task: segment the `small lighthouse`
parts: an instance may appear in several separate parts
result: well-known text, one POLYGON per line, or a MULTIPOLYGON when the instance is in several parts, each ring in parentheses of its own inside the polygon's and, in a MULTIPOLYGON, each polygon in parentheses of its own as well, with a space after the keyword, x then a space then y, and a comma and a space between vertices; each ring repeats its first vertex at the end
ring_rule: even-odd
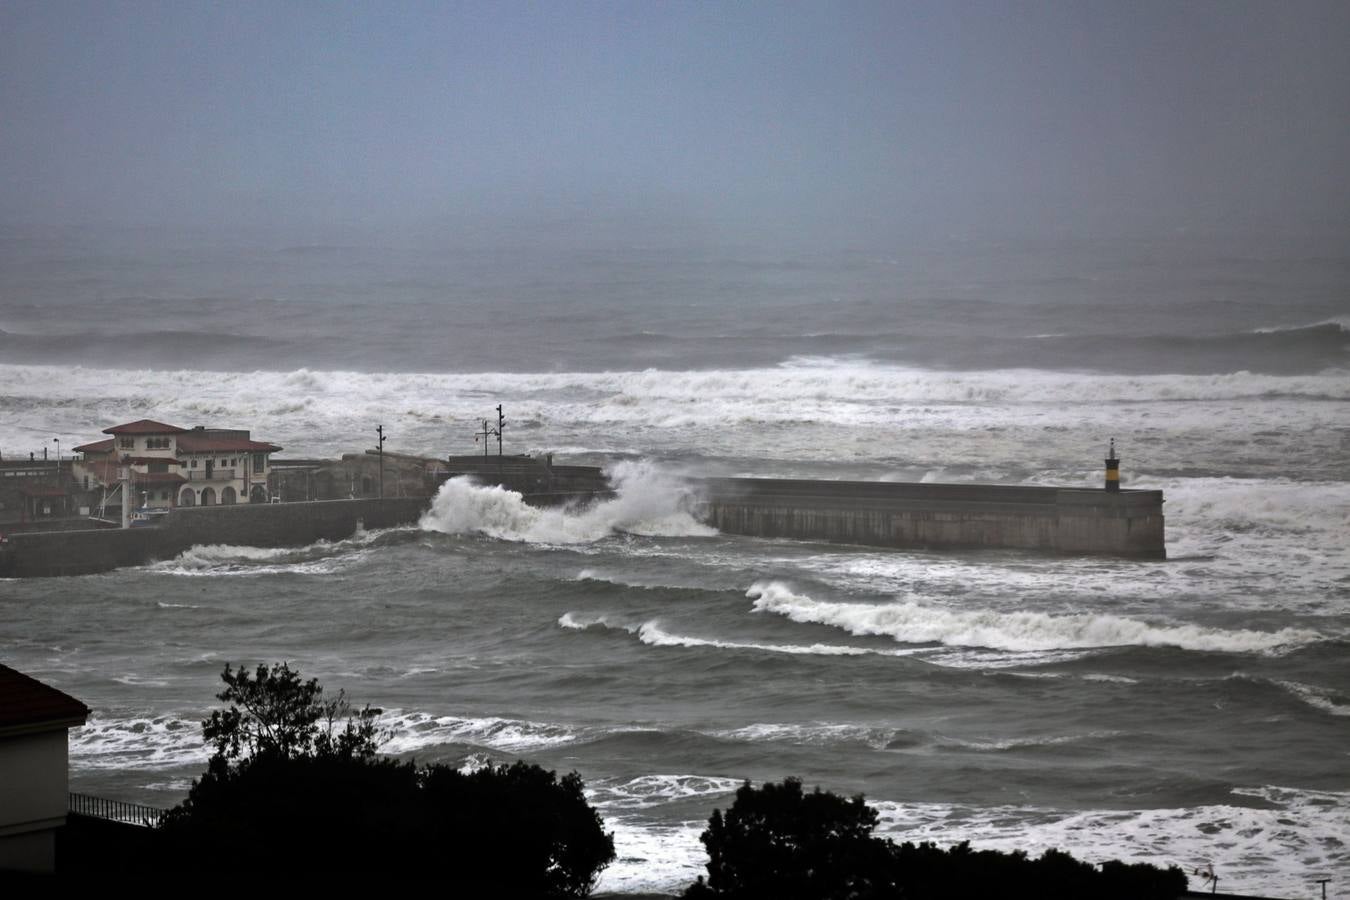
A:
POLYGON ((1120 488, 1119 477, 1119 459, 1116 455, 1114 444, 1114 437, 1110 441, 1108 456, 1105 460, 1105 478, 1104 489, 1108 492, 1119 492, 1120 488))

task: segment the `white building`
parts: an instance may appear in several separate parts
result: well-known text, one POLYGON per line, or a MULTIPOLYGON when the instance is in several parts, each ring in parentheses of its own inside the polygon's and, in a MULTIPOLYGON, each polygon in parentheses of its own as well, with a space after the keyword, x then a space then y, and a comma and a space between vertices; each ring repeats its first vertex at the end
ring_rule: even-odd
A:
POLYGON ((103 430, 113 437, 74 448, 83 457, 73 465, 75 478, 89 490, 100 488, 113 504, 121 506, 120 489, 123 467, 130 467, 133 487, 132 507, 168 508, 182 506, 267 502, 270 455, 283 449, 271 443, 252 440, 248 430, 195 428, 187 429, 150 420, 139 420, 103 430))
POLYGON ((90 710, 77 699, 6 666, 0 664, 0 873, 13 871, 51 873, 55 868, 55 839, 57 830, 66 824, 68 804, 68 728, 84 725, 90 710))

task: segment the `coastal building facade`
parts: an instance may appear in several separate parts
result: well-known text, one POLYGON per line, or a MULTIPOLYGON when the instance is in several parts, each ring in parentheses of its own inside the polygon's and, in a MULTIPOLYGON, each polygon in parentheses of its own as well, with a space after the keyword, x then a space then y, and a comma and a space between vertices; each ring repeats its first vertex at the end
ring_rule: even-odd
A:
POLYGON ((271 454, 283 449, 269 442, 252 440, 249 430, 197 427, 189 429, 150 420, 139 420, 103 430, 112 437, 74 448, 83 457, 73 465, 76 480, 89 489, 101 487, 105 498, 121 506, 123 467, 130 467, 133 508, 165 509, 181 506, 263 503, 269 500, 268 480, 271 454))
POLYGON ((52 873, 56 866, 56 833, 66 824, 68 803, 68 729, 84 725, 90 710, 75 698, 6 666, 0 664, 0 872, 52 873))
POLYGON ((15 526, 39 524, 75 514, 78 499, 70 482, 71 466, 56 459, 0 460, 0 533, 15 526))

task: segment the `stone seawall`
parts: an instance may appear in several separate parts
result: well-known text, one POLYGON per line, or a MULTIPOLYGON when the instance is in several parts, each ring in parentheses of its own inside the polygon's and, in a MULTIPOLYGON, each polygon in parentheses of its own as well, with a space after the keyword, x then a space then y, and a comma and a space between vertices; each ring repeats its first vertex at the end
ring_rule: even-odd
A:
POLYGON ((0 552, 0 577, 29 577, 90 574, 172 558, 197 544, 230 544, 265 547, 302 546, 320 540, 339 540, 355 533, 359 524, 367 530, 415 524, 428 504, 425 498, 391 498, 177 508, 158 525, 126 529, 107 529, 13 534, 0 552))
POLYGON ((1162 492, 1125 490, 1115 494, 1093 489, 1024 486, 925 484, 737 478, 702 479, 703 494, 699 512, 710 525, 731 534, 838 542, 885 547, 951 549, 1008 548, 1072 554, 1164 559, 1165 553, 1162 492))

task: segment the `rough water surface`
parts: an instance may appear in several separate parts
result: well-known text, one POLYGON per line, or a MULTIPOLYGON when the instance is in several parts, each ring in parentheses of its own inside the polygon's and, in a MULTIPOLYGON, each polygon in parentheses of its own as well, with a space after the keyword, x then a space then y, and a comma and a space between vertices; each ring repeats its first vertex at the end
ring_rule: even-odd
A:
POLYGON ((381 707, 398 733, 388 752, 460 765, 521 758, 581 774, 615 836, 619 857, 600 887, 619 892, 676 890, 703 870, 698 831, 741 782, 795 775, 839 792, 864 792, 893 837, 1033 851, 1056 845, 1082 858, 1216 867, 1227 890, 1303 897, 1312 877, 1350 878, 1350 382, 1344 259, 1178 250, 1173 242, 1151 254, 1112 247, 1048 256, 949 248, 934 255, 778 259, 638 254, 552 263, 552 294, 536 258, 514 276, 423 258, 234 249, 239 258, 168 269, 157 256, 133 257, 117 277, 7 244, 0 323, 0 441, 6 454, 88 440, 109 424, 138 418, 243 427, 301 457, 365 449, 379 420, 400 452, 470 452, 477 419, 506 404, 509 451, 548 451, 609 467, 620 494, 590 509, 534 510, 508 491, 452 481, 420 524, 296 549, 199 546, 174 559, 98 576, 0 583, 0 653, 7 662, 86 700, 95 714, 71 739, 72 789, 163 806, 181 799, 206 756, 198 732, 224 664, 287 659, 331 688, 381 707), (901 552, 723 536, 692 519, 683 473, 1096 485, 1108 437, 1121 446, 1126 486, 1165 490, 1169 560, 1141 562, 1018 554, 901 552), (62 310, 100 311, 105 297, 122 298, 121 311, 182 308, 180 336, 128 357, 97 343, 15 338, 57 333, 62 310), (412 267, 417 275, 393 285, 385 275, 412 267))

